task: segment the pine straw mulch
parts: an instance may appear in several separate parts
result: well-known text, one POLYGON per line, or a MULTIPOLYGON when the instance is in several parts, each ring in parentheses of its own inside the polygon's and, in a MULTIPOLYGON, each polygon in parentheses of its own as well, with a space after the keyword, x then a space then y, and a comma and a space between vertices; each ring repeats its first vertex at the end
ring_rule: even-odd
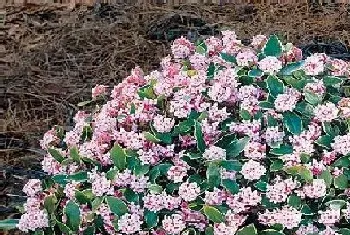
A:
POLYGON ((21 195, 20 190, 26 178, 31 177, 23 169, 40 169, 40 160, 43 154, 38 147, 38 140, 47 129, 56 124, 66 126, 72 125, 71 116, 78 110, 77 103, 89 98, 92 86, 99 83, 113 85, 125 77, 134 66, 140 65, 146 72, 156 68, 161 58, 169 53, 169 42, 150 39, 146 37, 148 27, 161 19, 175 13, 186 13, 219 27, 229 27, 235 30, 239 38, 249 38, 257 34, 281 33, 286 36, 287 40, 299 46, 317 40, 326 41, 340 41, 350 46, 350 5, 287 5, 213 6, 183 5, 176 9, 158 6, 135 7, 126 5, 74 8, 28 5, 24 7, 7 7, 5 24, 0 26, 0 65, 4 72, 4 85, 5 93, 1 92, 0 100, 5 102, 4 119, 0 121, 2 126, 0 142, 1 163, 7 167, 3 173, 7 182, 1 189, 1 214, 10 214, 9 205, 14 206, 21 198, 11 196, 7 194, 21 195), (14 174, 12 170, 18 170, 14 174))

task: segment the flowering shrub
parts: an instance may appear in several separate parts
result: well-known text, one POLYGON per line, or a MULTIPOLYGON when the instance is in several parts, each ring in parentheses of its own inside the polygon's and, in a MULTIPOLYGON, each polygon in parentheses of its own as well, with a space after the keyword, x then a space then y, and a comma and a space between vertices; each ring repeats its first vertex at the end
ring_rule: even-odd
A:
POLYGON ((74 129, 65 133, 59 127, 46 132, 40 145, 48 152, 42 163, 43 170, 51 176, 43 181, 30 180, 22 190, 29 196, 23 214, 17 226, 20 230, 49 234, 136 234, 173 235, 177 234, 252 235, 260 234, 267 235, 349 235, 350 205, 349 201, 350 157, 350 99, 343 94, 348 92, 345 85, 349 82, 350 64, 337 59, 332 59, 323 54, 315 54, 303 61, 300 50, 290 44, 283 45, 274 34, 268 38, 262 35, 254 37, 250 46, 243 46, 233 31, 223 31, 221 39, 212 37, 194 44, 184 38, 176 39, 171 47, 173 56, 161 59, 161 70, 146 75, 137 66, 126 79, 111 90, 107 86, 97 85, 92 92, 92 102, 96 104, 93 113, 77 112, 74 129))

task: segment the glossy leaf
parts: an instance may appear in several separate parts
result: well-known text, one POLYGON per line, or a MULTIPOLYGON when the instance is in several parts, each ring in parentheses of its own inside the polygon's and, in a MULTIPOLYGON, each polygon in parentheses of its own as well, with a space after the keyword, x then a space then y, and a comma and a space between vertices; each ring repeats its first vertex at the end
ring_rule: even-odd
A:
POLYGON ((206 204, 203 209, 204 213, 210 221, 212 221, 216 223, 224 222, 224 215, 216 208, 212 206, 207 206, 206 204))
POLYGON ((124 149, 122 148, 117 144, 110 150, 110 156, 115 166, 120 170, 122 170, 126 168, 127 162, 126 160, 127 156, 124 149))

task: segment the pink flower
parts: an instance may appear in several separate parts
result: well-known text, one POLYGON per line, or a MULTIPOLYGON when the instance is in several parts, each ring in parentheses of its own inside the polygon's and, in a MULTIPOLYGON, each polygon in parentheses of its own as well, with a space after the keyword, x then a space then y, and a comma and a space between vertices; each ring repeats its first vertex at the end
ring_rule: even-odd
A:
POLYGON ((266 168, 263 166, 258 162, 253 160, 250 160, 244 164, 242 168, 241 173, 245 179, 251 180, 255 180, 260 179, 260 177, 266 173, 266 168))
POLYGON ((339 135, 334 138, 334 143, 331 144, 331 145, 335 152, 340 153, 338 154, 346 155, 350 153, 350 133, 346 134, 348 135, 339 135))
POLYGON ((46 211, 42 210, 38 210, 36 211, 30 212, 22 214, 19 222, 18 225, 16 225, 18 229, 27 233, 30 231, 28 230, 34 231, 41 228, 49 227, 48 215, 47 215, 46 211))
POLYGON ((223 203, 226 199, 226 193, 220 189, 216 188, 214 188, 212 192, 208 191, 205 191, 205 195, 204 200, 207 204, 212 205, 219 205, 223 203))
POLYGON ((249 67, 255 65, 257 63, 258 59, 254 52, 250 50, 246 50, 242 52, 239 52, 236 57, 237 63, 238 66, 245 67, 249 67))
POLYGON ((186 227, 186 225, 182 218, 183 217, 179 214, 173 214, 170 216, 165 216, 162 222, 163 229, 164 228, 167 232, 168 234, 177 235, 181 233, 181 231, 185 229, 186 227))
POLYGON ((55 129, 50 129, 52 130, 47 131, 44 135, 42 140, 40 140, 40 147, 46 150, 47 149, 51 146, 56 144, 61 140, 58 137, 55 129))
POLYGON ((288 229, 292 229, 298 227, 301 220, 302 215, 301 212, 291 207, 285 206, 280 209, 275 209, 272 211, 266 211, 265 213, 259 214, 259 221, 263 224, 267 224, 265 225, 271 226, 275 224, 281 224, 288 229))
POLYGON ((215 223, 214 226, 214 235, 229 235, 236 234, 236 232, 238 228, 239 227, 234 226, 230 226, 225 224, 226 223, 215 223))
POLYGON ((322 197, 326 195, 326 185, 324 180, 322 179, 313 179, 312 183, 304 185, 302 192, 308 197, 313 198, 317 198, 322 197))
POLYGON ((338 107, 340 112, 340 116, 343 118, 347 119, 350 118, 350 98, 342 98, 338 103, 338 107))
POLYGON ((200 188, 198 186, 196 182, 191 183, 187 182, 186 183, 182 183, 179 188, 179 196, 184 200, 188 202, 190 201, 194 201, 196 199, 200 192, 200 188))
POLYGON ((267 188, 266 196, 268 197, 270 201, 276 203, 285 202, 287 199, 288 195, 290 195, 297 186, 297 182, 295 180, 291 179, 287 179, 283 180, 278 176, 277 177, 275 184, 272 185, 268 185, 267 188))
POLYGON ((276 111, 281 112, 289 111, 293 111, 297 102, 297 98, 295 96, 287 94, 278 94, 275 101, 275 107, 276 111))
POLYGON ((324 211, 320 211, 319 214, 320 214, 320 218, 319 218, 318 222, 323 224, 326 225, 330 226, 335 224, 335 223, 339 222, 341 218, 341 214, 340 209, 336 208, 332 208, 324 211))
POLYGON ((268 38, 264 35, 257 35, 253 37, 251 44, 254 48, 261 48, 266 43, 268 38))
POLYGON ((193 50, 194 49, 194 45, 188 40, 182 36, 180 37, 182 38, 175 39, 171 47, 172 53, 173 54, 175 59, 182 59, 188 57, 193 50))
POLYGON ((322 105, 319 105, 314 108, 314 115, 316 119, 322 122, 330 122, 338 117, 338 113, 339 111, 337 107, 332 103, 328 102, 322 105))
POLYGON ((321 96, 325 93, 326 89, 326 87, 324 85, 322 80, 316 80, 315 78, 314 82, 307 83, 304 88, 305 93, 306 92, 311 92, 309 93, 319 95, 321 96))
POLYGON ((331 62, 331 75, 336 76, 344 76, 349 75, 348 70, 349 65, 348 64, 347 62, 339 59, 332 59, 331 62))
POLYGON ((143 222, 138 214, 127 214, 129 213, 122 215, 118 220, 118 228, 122 233, 127 234, 134 234, 141 230, 141 225, 143 222))
POLYGON ((161 115, 156 115, 153 120, 153 125, 156 131, 162 133, 166 132, 170 132, 172 129, 175 123, 175 120, 171 118, 167 118, 161 115))
POLYGON ((282 69, 282 62, 275 57, 271 56, 269 56, 265 58, 258 62, 258 67, 263 71, 270 74, 274 74, 280 70, 282 69))
POLYGON ((287 52, 283 54, 282 58, 283 58, 284 63, 287 63, 299 61, 302 59, 302 50, 294 46, 292 46, 287 52))
POLYGON ((306 58, 305 62, 303 66, 306 73, 306 75, 321 75, 324 71, 324 60, 325 62, 323 55, 318 55, 314 54, 314 55, 307 58, 306 58))
POLYGON ((226 158, 226 150, 219 147, 213 146, 212 146, 205 150, 205 151, 203 155, 203 158, 210 161, 219 160, 225 160, 226 158))
POLYGON ((92 88, 92 98, 95 98, 99 96, 107 94, 106 93, 106 89, 107 87, 103 85, 96 85, 96 86, 92 88))
POLYGON ((24 185, 23 190, 23 192, 27 194, 28 196, 32 197, 36 195, 37 194, 42 191, 41 181, 38 179, 31 179, 24 185))

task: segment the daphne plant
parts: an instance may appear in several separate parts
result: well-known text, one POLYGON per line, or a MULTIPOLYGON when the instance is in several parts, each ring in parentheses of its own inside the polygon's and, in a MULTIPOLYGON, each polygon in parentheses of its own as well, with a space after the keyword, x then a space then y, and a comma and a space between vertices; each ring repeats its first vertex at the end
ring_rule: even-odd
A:
POLYGON ((323 54, 315 54, 302 61, 301 50, 290 44, 283 45, 276 35, 266 37, 262 35, 254 37, 250 46, 243 45, 233 31, 222 31, 222 38, 211 37, 193 44, 184 38, 175 39, 171 47, 172 55, 162 59, 161 69, 146 76, 138 66, 132 70, 131 75, 114 87, 98 85, 92 89, 93 100, 83 103, 91 105, 93 111, 89 113, 81 111, 75 115, 75 128, 67 133, 58 128, 51 129, 44 136, 40 146, 48 152, 42 162, 42 168, 49 176, 44 181, 30 180, 22 190, 29 196, 23 214, 17 226, 21 230, 38 234, 143 234, 166 235, 184 234, 227 235, 349 235, 350 205, 349 201, 350 191, 350 98, 346 98, 349 84, 350 64, 338 59, 332 59, 323 54))

